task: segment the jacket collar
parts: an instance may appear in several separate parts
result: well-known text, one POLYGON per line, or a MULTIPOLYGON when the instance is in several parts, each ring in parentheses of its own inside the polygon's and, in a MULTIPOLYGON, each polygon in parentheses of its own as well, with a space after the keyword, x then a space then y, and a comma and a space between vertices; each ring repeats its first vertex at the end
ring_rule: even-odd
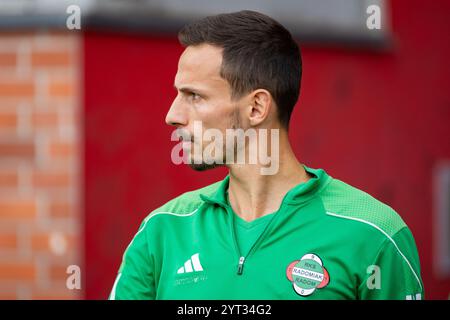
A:
MULTIPOLYGON (((332 179, 323 169, 314 169, 303 165, 305 170, 313 176, 306 183, 300 183, 287 192, 283 199, 283 203, 298 205, 307 202, 317 195, 332 179)), ((201 199, 207 203, 216 204, 223 206, 229 206, 227 195, 228 188, 230 177, 227 175, 216 190, 216 191, 208 195, 206 194, 200 194, 201 199)))

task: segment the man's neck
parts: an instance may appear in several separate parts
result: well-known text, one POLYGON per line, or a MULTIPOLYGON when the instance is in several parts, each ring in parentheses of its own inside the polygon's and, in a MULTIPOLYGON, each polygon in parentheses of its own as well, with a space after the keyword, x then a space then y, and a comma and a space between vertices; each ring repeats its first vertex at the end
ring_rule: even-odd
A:
POLYGON ((286 133, 280 136, 280 154, 278 158, 279 164, 278 172, 273 175, 261 175, 260 171, 261 165, 232 165, 229 170, 230 178, 228 191, 230 204, 236 214, 246 221, 250 221, 274 212, 278 210, 284 197, 288 191, 297 185, 305 182, 309 180, 309 175, 296 158, 290 146, 286 133))

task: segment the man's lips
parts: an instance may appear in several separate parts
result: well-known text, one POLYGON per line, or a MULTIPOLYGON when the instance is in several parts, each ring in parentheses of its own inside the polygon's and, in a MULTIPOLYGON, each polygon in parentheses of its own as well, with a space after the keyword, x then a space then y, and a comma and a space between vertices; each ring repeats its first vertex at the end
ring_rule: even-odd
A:
POLYGON ((177 131, 177 136, 179 140, 179 141, 186 142, 194 142, 193 135, 190 134, 185 132, 177 131))
POLYGON ((184 137, 179 137, 179 140, 183 142, 194 142, 194 140, 192 137, 190 140, 186 140, 182 138, 184 137))
POLYGON ((179 141, 183 143, 182 144, 183 149, 189 149, 191 148, 194 141, 193 137, 188 135, 179 135, 179 141))

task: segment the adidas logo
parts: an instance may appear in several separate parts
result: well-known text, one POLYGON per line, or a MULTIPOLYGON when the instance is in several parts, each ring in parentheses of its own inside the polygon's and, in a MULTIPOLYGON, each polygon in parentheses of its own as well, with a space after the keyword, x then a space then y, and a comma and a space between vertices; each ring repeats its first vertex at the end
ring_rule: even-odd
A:
POLYGON ((203 269, 199 259, 199 253, 197 253, 193 255, 192 254, 191 258, 186 261, 183 266, 178 269, 177 274, 190 273, 196 271, 203 271, 203 269))

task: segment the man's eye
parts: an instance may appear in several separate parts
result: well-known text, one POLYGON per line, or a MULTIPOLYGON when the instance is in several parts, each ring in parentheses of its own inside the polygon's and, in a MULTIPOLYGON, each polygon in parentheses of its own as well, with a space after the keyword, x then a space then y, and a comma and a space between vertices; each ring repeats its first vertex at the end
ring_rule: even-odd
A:
POLYGON ((192 93, 194 92, 190 93, 191 99, 196 100, 200 99, 200 95, 199 95, 196 93, 192 93))

